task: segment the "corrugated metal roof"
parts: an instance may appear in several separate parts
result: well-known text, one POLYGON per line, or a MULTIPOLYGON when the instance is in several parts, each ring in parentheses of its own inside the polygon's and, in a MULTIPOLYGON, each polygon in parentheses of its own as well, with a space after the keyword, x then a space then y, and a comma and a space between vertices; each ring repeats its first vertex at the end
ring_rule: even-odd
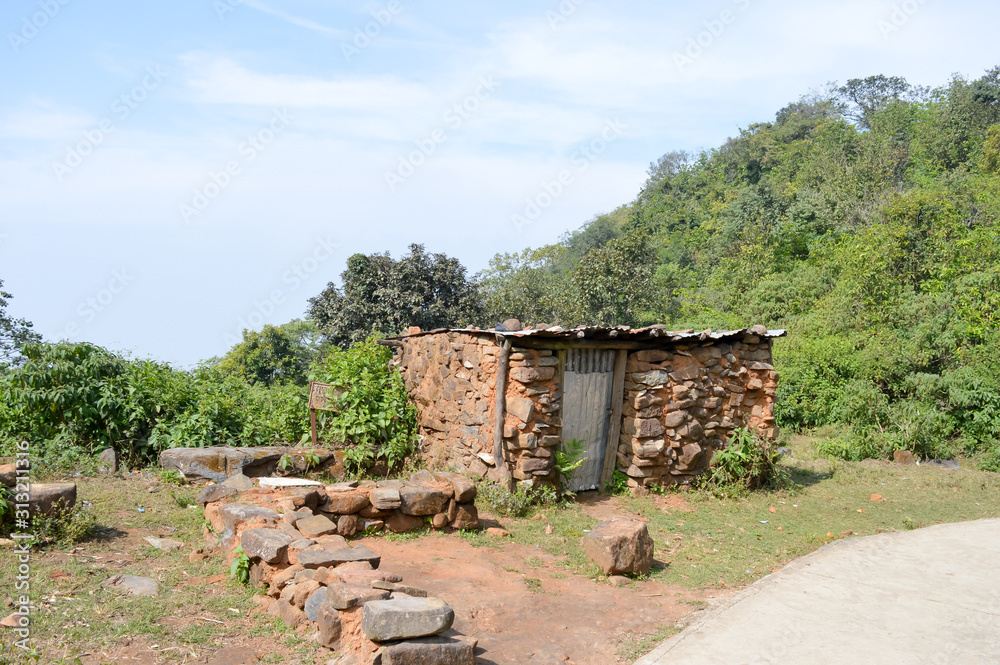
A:
POLYGON ((387 338, 393 340, 402 340, 408 337, 413 337, 450 332, 484 335, 499 335, 512 338, 530 337, 535 338, 646 341, 680 342, 686 340, 697 341, 729 339, 749 334, 767 338, 784 337, 788 333, 783 329, 767 330, 760 326, 729 331, 695 330, 669 331, 662 325, 653 325, 648 327, 633 329, 627 326, 609 327, 584 326, 566 329, 557 326, 539 330, 534 329, 517 331, 467 328, 439 329, 387 338))

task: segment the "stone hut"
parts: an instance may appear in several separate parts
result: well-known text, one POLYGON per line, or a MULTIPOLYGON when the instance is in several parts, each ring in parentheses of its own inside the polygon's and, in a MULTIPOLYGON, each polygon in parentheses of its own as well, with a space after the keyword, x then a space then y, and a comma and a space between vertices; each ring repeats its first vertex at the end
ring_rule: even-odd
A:
POLYGON ((778 376, 772 365, 771 340, 786 335, 784 330, 766 330, 763 326, 731 331, 667 331, 663 325, 631 330, 627 327, 525 328, 509 323, 496 329, 446 329, 426 331, 411 327, 407 335, 380 341, 393 349, 410 395, 420 410, 421 449, 426 460, 434 467, 451 468, 496 480, 514 479, 532 483, 557 483, 555 452, 564 441, 582 440, 587 459, 572 475, 571 490, 602 488, 619 468, 628 476, 630 487, 689 483, 708 466, 713 452, 726 444, 734 428, 746 426, 773 440, 777 433, 773 412, 778 376))

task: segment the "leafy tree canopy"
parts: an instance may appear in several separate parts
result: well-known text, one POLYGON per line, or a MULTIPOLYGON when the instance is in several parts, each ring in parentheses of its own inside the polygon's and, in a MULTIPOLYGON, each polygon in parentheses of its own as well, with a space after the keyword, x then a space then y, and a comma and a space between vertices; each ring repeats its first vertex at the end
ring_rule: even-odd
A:
POLYGON ((22 318, 16 319, 7 313, 8 301, 12 298, 11 294, 3 290, 3 281, 0 279, 0 363, 7 364, 16 363, 23 359, 20 353, 21 348, 25 343, 40 341, 42 337, 32 329, 32 323, 22 318))

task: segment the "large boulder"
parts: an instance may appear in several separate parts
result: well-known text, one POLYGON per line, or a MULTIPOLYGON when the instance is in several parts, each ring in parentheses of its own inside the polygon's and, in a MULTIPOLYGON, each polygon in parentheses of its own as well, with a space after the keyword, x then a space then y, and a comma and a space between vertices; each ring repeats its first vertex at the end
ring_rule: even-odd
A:
POLYGON ((399 489, 399 493, 401 504, 400 510, 405 514, 413 516, 427 516, 439 513, 447 507, 450 497, 444 490, 427 485, 409 485, 399 489))
POLYGON ((389 600, 378 600, 367 602, 363 607, 362 630, 369 639, 379 642, 422 637, 433 635, 446 631, 452 626, 455 617, 453 609, 441 598, 400 598, 389 600))
POLYGON ((636 573, 646 574, 650 571, 653 560, 654 544, 644 522, 625 519, 611 519, 597 524, 582 540, 583 549, 589 558, 602 569, 603 573, 607 575, 615 574, 636 573))

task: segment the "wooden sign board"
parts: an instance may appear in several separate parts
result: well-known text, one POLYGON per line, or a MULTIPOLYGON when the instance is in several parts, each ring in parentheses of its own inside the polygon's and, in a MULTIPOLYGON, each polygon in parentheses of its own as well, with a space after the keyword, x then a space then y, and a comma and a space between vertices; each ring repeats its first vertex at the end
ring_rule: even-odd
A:
POLYGON ((317 447, 318 443, 316 417, 315 410, 334 411, 338 410, 337 399, 343 394, 342 390, 336 388, 330 384, 315 382, 310 382, 309 387, 309 401, 311 432, 312 445, 317 447))
POLYGON ((343 391, 335 388, 331 384, 327 384, 318 382, 310 382, 309 408, 314 409, 328 411, 336 411, 338 408, 336 402, 337 398, 339 398, 343 391))

